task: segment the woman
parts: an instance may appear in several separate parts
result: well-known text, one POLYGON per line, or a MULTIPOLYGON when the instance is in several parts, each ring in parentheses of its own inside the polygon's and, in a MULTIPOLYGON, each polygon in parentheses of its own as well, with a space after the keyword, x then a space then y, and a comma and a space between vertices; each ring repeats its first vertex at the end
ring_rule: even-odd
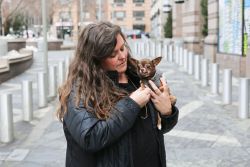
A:
POLYGON ((124 36, 119 27, 107 22, 101 22, 96 24, 91 24, 85 27, 79 38, 75 56, 70 65, 68 77, 66 81, 59 91, 60 101, 60 107, 57 114, 59 118, 63 123, 65 135, 67 141, 66 162, 66 167, 80 167, 84 166, 89 167, 93 166, 102 167, 139 167, 144 166, 165 167, 166 163, 163 136, 163 134, 169 131, 176 125, 178 117, 178 109, 171 105, 165 81, 162 79, 162 87, 158 88, 150 81, 154 91, 148 88, 141 88, 139 78, 132 72, 130 62, 130 52, 124 36), (161 112, 162 122, 162 130, 158 130, 156 126, 157 112, 161 112))

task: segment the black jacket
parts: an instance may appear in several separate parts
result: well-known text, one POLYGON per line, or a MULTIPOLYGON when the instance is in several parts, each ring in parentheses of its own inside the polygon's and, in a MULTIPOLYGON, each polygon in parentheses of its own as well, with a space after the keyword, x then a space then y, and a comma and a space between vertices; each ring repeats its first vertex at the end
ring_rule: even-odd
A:
MULTIPOLYGON (((87 111, 81 103, 79 107, 76 106, 74 101, 76 93, 72 89, 68 102, 68 111, 64 118, 63 123, 65 135, 67 141, 66 162, 66 167, 133 167, 133 163, 131 137, 130 129, 133 125, 140 110, 140 106, 129 97, 126 97, 117 102, 115 106, 119 111, 113 111, 109 119, 105 121, 99 119, 93 114, 87 111)), ((152 119, 153 126, 154 126, 160 143, 159 146, 161 163, 166 167, 166 160, 164 142, 163 134, 171 130, 176 125, 178 118, 178 108, 173 107, 171 116, 162 116, 162 130, 159 131, 156 127, 156 120, 152 119)), ((152 116, 156 113, 155 109, 152 103, 149 103, 149 110, 152 116)))

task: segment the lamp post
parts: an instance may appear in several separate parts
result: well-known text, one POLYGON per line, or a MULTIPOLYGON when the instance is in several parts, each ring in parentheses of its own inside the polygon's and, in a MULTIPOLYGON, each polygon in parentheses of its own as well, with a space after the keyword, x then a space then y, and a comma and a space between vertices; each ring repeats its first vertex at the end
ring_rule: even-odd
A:
POLYGON ((83 17, 83 0, 80 0, 80 29, 82 27, 83 17))
POLYGON ((43 69, 46 74, 47 74, 48 70, 48 52, 47 37, 47 12, 46 8, 47 8, 46 4, 46 0, 42 0, 42 14, 43 30, 43 49, 44 53, 43 60, 43 69))
POLYGON ((99 7, 98 20, 101 21, 102 11, 102 6, 101 8, 102 3, 100 2, 103 0, 99 0, 99 7))

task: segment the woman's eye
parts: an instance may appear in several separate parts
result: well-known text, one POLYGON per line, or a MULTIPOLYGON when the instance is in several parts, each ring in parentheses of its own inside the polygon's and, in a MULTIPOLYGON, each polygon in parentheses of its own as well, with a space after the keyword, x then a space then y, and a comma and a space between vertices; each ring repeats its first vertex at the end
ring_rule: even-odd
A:
POLYGON ((109 57, 111 58, 115 58, 116 56, 116 54, 113 54, 109 57))
POLYGON ((124 44, 120 49, 120 51, 124 51, 124 44))

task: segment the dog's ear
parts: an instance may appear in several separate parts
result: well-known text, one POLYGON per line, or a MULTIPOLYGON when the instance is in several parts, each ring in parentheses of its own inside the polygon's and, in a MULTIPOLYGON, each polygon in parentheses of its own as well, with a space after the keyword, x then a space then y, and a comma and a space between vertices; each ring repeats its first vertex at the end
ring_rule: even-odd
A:
POLYGON ((159 64, 162 58, 163 57, 158 57, 152 60, 152 61, 154 65, 155 66, 159 64))

